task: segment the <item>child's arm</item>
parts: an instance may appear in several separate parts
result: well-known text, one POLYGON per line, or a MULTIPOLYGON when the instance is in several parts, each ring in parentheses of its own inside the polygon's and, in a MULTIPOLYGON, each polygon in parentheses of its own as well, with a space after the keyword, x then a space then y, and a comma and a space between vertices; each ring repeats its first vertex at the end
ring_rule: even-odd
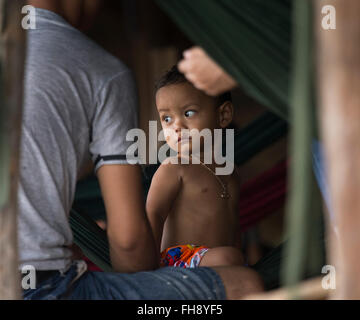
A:
POLYGON ((182 181, 180 172, 179 171, 180 166, 171 164, 162 164, 156 172, 153 178, 147 198, 146 206, 146 210, 153 232, 158 251, 160 253, 161 242, 164 224, 168 215, 170 212, 180 189, 182 181))

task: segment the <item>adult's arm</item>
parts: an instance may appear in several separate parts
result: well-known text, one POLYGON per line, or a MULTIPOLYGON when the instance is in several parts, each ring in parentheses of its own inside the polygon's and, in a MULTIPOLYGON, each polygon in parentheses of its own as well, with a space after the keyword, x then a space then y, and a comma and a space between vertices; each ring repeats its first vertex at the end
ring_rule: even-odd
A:
POLYGON ((146 216, 142 190, 141 169, 138 165, 120 164, 113 165, 104 165, 100 167, 97 173, 107 213, 107 232, 109 243, 112 266, 116 272, 134 272, 154 269, 158 266, 159 254, 156 248, 154 238, 148 220, 146 216))

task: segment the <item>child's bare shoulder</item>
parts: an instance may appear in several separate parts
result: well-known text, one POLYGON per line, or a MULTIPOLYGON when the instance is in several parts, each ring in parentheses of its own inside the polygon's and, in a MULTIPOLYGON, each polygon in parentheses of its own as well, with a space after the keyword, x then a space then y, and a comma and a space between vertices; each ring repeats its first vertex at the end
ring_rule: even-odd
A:
POLYGON ((178 157, 177 156, 167 157, 162 163, 161 166, 166 165, 172 165, 174 167, 178 165, 179 161, 178 157))
POLYGON ((162 162, 158 170, 159 173, 164 174, 166 173, 168 177, 171 176, 181 176, 183 168, 182 167, 179 160, 178 161, 177 157, 168 157, 162 162))

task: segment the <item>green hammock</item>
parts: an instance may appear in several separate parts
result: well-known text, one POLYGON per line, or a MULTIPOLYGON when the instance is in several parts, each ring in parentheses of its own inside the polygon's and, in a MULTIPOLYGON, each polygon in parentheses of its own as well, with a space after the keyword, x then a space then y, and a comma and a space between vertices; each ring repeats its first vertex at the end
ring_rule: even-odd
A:
POLYGON ((79 246, 83 253, 87 257, 99 267, 104 271, 112 271, 110 258, 109 253, 109 246, 106 234, 106 232, 99 227, 90 216, 86 214, 77 209, 73 208, 70 215, 70 223, 73 233, 74 239, 74 243, 79 246))

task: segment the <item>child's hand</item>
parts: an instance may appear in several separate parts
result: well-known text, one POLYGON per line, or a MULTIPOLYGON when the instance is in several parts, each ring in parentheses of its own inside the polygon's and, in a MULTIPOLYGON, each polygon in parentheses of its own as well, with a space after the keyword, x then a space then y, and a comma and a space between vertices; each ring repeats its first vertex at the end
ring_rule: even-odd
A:
POLYGON ((194 47, 184 52, 184 59, 179 62, 178 67, 179 71, 183 73, 188 80, 198 89, 202 90, 209 95, 216 96, 232 89, 237 86, 236 81, 228 74, 214 61, 210 58, 202 48, 198 47, 194 47))

